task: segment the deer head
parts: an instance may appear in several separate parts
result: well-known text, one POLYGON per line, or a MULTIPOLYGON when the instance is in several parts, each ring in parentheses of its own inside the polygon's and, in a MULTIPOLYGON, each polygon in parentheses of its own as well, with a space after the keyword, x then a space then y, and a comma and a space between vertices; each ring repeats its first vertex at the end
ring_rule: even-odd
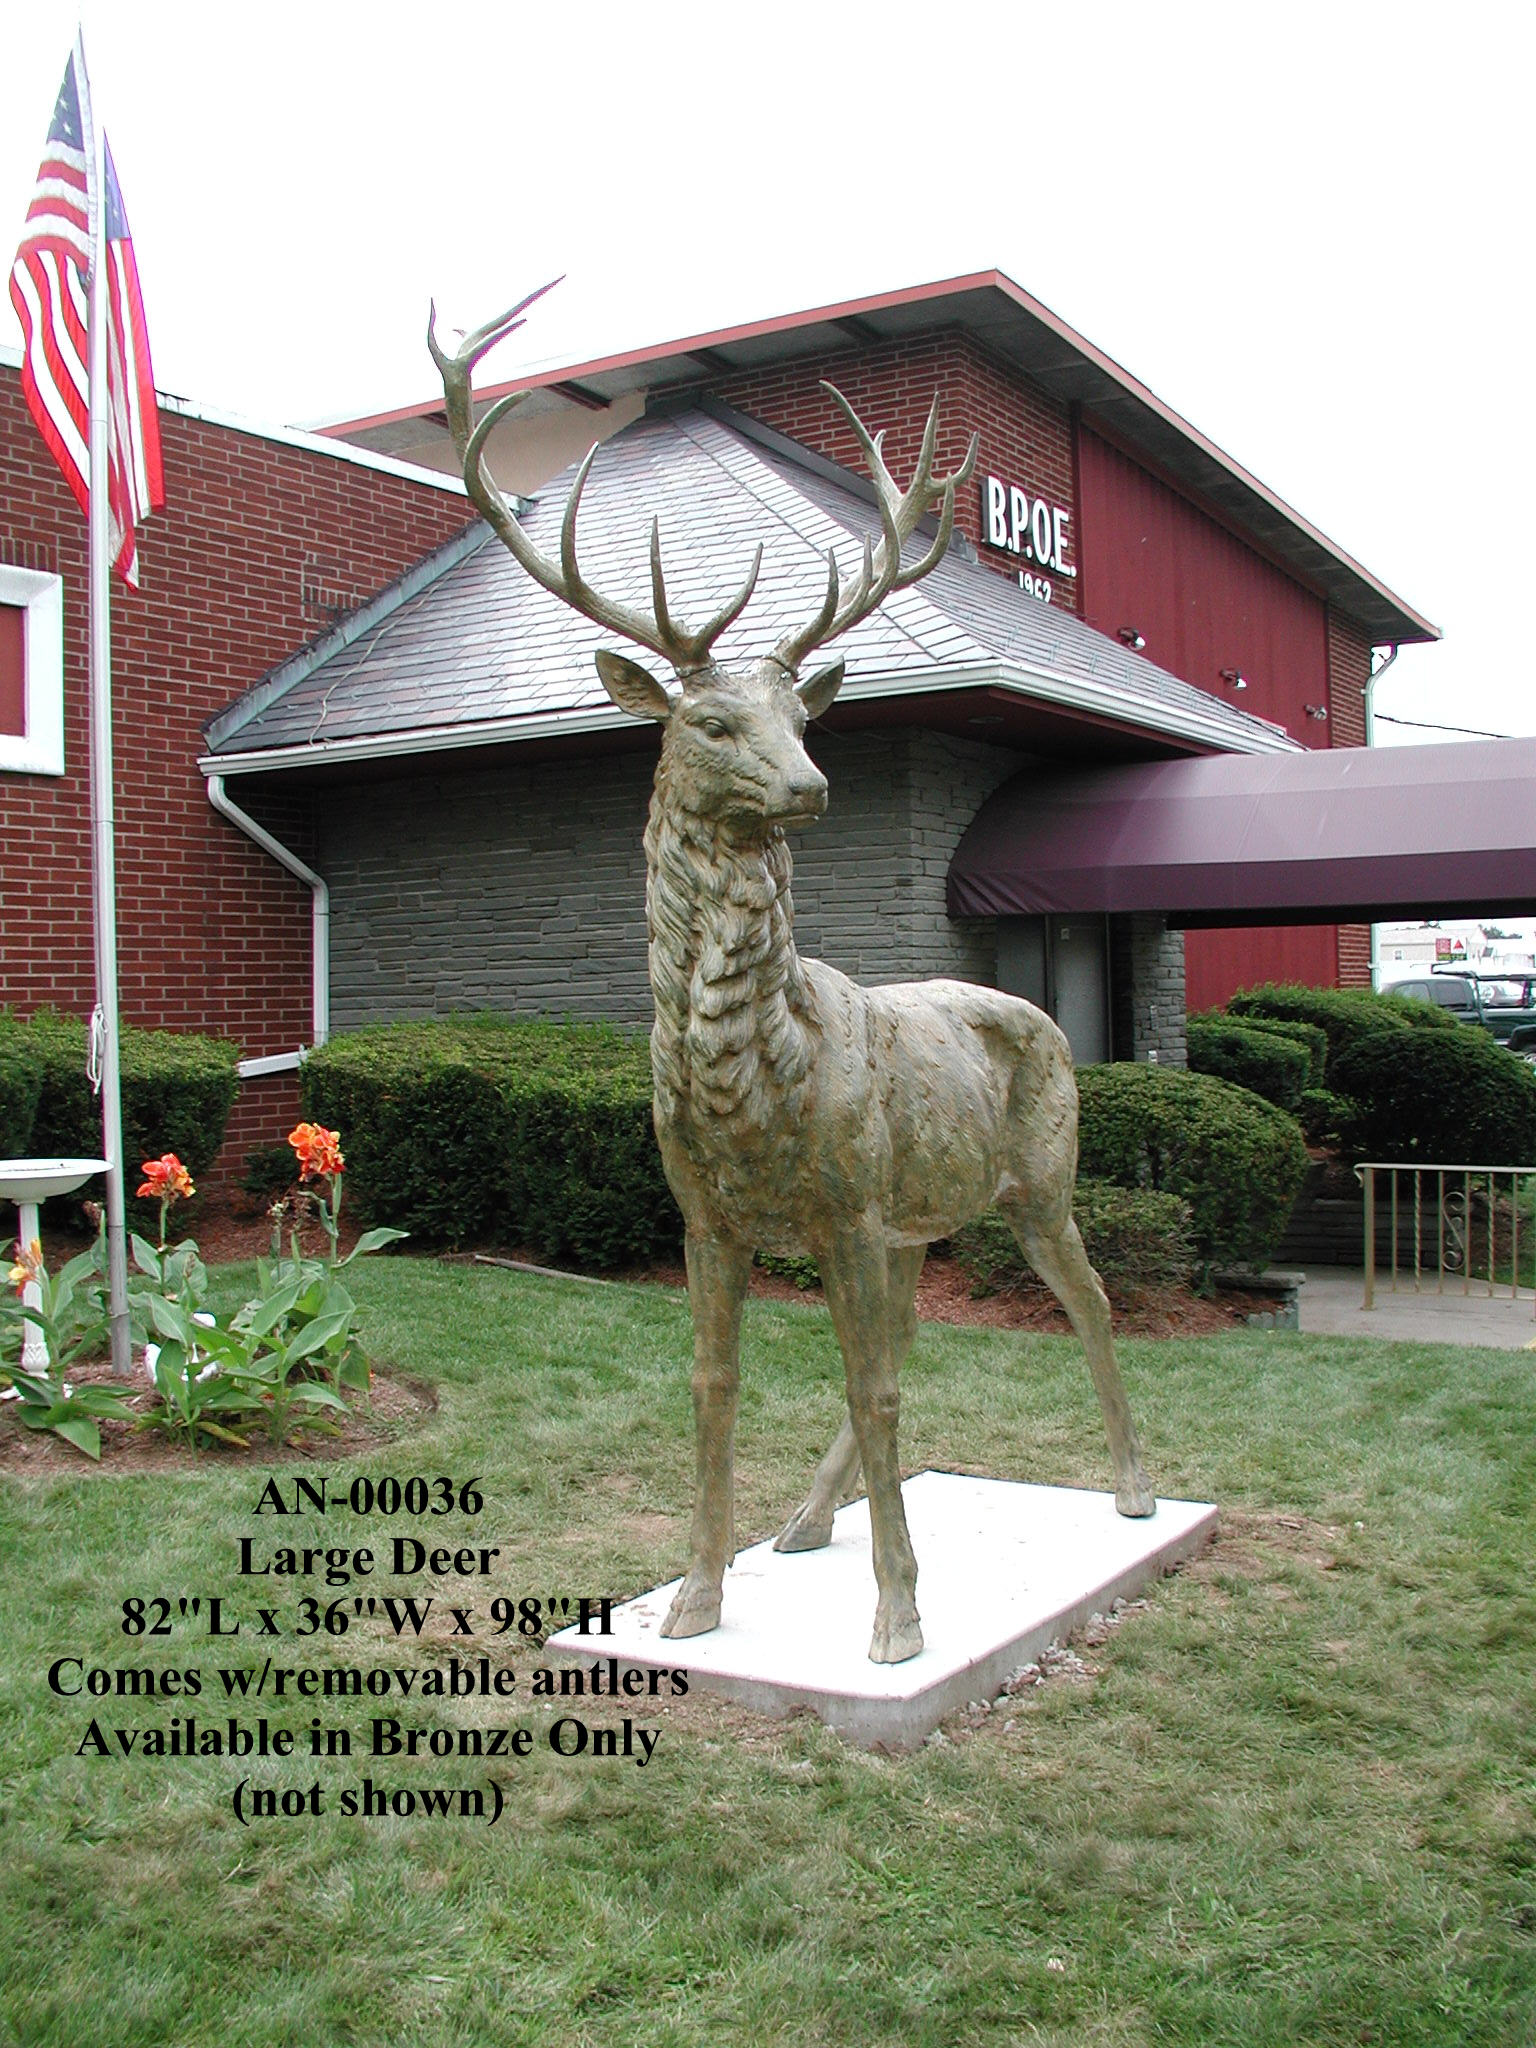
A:
POLYGON ((826 782, 803 748, 806 723, 829 708, 843 680, 844 663, 838 658, 800 679, 806 657, 873 613, 889 595, 920 580, 943 558, 951 538, 956 488, 970 478, 979 448, 975 435, 960 468, 945 478, 933 475, 939 399, 930 408, 913 481, 904 493, 888 472, 882 453, 883 434, 870 435, 840 391, 824 383, 857 436, 875 486, 882 532, 877 543, 866 539, 859 571, 847 584, 830 548, 826 590, 816 614, 748 669, 722 669, 710 650, 751 599, 761 564, 761 544, 741 588, 702 627, 690 631, 669 612, 658 519, 650 533, 651 613, 601 596, 582 577, 577 558, 575 523, 598 443, 580 465, 564 510, 558 562, 547 558, 531 541, 485 467, 488 436, 527 394, 506 395, 475 422, 471 372, 482 355, 523 324, 521 313, 552 286, 545 285, 502 316, 469 334, 451 355, 436 342, 434 306, 427 342, 442 377, 448 420, 470 498, 528 575, 576 611, 664 658, 675 672, 675 687, 668 687, 630 657, 605 650, 595 656, 599 675, 613 702, 633 716, 653 718, 663 725, 663 768, 675 800, 694 815, 715 820, 733 836, 750 837, 818 817, 826 806, 826 782), (940 506, 937 535, 921 559, 904 568, 901 549, 935 503, 940 506))

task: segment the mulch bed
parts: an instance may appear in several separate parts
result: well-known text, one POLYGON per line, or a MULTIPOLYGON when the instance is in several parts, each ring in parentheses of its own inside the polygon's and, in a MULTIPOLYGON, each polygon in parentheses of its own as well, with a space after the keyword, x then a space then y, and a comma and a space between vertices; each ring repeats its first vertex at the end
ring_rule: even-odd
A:
MULTIPOLYGON (((255 1430, 245 1451, 224 1444, 195 1451, 183 1438, 124 1422, 100 1419, 102 1455, 99 1464, 45 1430, 31 1430, 9 1413, 12 1403, 0 1404, 0 1472, 45 1478, 64 1470, 77 1475, 94 1472, 118 1475, 197 1470, 200 1465, 248 1461, 264 1465, 295 1460, 325 1462, 353 1457, 408 1432, 437 1409, 436 1391, 429 1384, 388 1368, 375 1367, 368 1402, 356 1401, 330 1431, 306 1430, 275 1444, 263 1430, 255 1430)), ((125 1385, 112 1379, 109 1364, 103 1362, 71 1369, 70 1384, 125 1385)), ((145 1411, 153 1404, 144 1376, 138 1369, 126 1384, 134 1410, 145 1411)))

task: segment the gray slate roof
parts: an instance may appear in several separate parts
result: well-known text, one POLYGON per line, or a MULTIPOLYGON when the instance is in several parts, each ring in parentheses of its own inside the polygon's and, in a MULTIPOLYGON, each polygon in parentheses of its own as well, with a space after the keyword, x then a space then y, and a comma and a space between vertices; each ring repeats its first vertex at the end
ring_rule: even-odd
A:
MULTIPOLYGON (((324 757, 397 753, 630 723, 608 700, 592 665, 595 649, 616 642, 535 584, 481 524, 430 556, 335 631, 267 675, 208 725, 209 768, 299 765, 324 757)), ((854 574, 865 534, 880 531, 868 486, 779 441, 700 410, 640 420, 601 448, 583 496, 577 546, 584 575, 602 592, 650 611, 648 540, 651 515, 660 515, 672 615, 697 624, 740 585, 758 542, 764 542, 763 569, 751 604, 713 649, 723 666, 760 657, 785 630, 815 616, 825 585, 827 548, 854 574)), ((1276 729, 1176 678, 953 548, 939 567, 837 643, 849 670, 842 701, 929 687, 1000 687, 1240 753, 1288 751, 1296 744, 1276 729)), ((521 522, 543 552, 555 558, 570 473, 553 481, 521 522)))

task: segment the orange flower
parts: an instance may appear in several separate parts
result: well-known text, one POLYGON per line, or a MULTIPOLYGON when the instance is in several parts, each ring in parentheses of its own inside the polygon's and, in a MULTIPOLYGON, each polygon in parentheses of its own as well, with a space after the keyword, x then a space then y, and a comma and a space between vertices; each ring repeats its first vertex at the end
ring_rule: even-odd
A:
POLYGON ((138 1196, 166 1201, 191 1198, 195 1191, 194 1184, 187 1170, 174 1153, 168 1153, 157 1159, 143 1162, 140 1169, 145 1178, 136 1191, 138 1196))
POLYGON ((35 1238, 25 1245, 18 1237, 16 1244, 17 1260, 9 1269, 8 1282, 19 1296, 28 1284, 40 1280, 43 1272, 43 1256, 40 1241, 35 1238))
POLYGON ((323 1176, 338 1176, 344 1171, 344 1159, 339 1146, 339 1132, 308 1122, 299 1124, 289 1135, 288 1142, 297 1155, 302 1180, 323 1176))

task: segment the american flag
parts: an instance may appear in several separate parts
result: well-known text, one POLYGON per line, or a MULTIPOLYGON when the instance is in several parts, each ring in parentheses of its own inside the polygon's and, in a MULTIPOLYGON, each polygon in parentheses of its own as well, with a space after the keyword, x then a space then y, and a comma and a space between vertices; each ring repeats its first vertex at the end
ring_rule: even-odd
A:
MULTIPOLYGON (((89 511, 89 276, 92 253, 92 116, 82 45, 77 41, 56 103, 25 233, 10 276, 10 293, 24 332, 23 386, 30 413, 84 513, 89 511)), ((108 497, 111 564, 129 585, 139 583, 136 525, 165 502, 157 410, 142 299, 128 225, 109 148, 105 150, 104 234, 108 339, 108 497)))

